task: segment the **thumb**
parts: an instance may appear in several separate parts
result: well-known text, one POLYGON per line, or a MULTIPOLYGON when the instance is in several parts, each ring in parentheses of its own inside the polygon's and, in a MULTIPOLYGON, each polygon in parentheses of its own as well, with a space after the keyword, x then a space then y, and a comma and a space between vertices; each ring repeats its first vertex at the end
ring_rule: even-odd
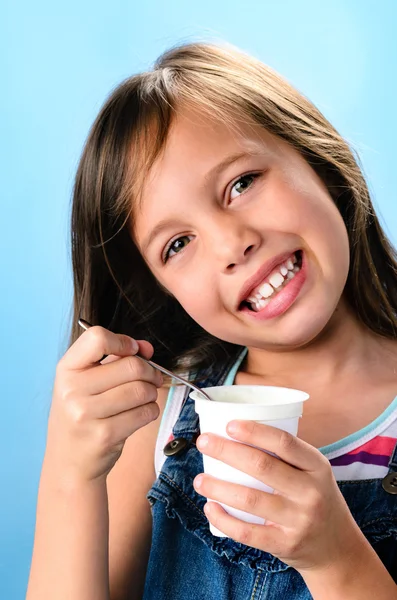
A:
POLYGON ((151 343, 145 340, 136 340, 139 345, 139 349, 138 352, 142 357, 146 359, 150 359, 154 353, 154 349, 151 343))

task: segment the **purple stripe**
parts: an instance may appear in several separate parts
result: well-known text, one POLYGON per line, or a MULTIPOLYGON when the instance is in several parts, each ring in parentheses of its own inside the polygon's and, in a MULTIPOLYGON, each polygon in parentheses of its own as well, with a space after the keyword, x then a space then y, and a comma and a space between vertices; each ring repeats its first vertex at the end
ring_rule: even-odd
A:
POLYGON ((362 451, 355 454, 346 454, 335 458, 330 460, 330 464, 333 466, 346 466, 356 462, 360 462, 365 464, 369 464, 381 466, 387 466, 391 457, 388 456, 372 454, 362 451))

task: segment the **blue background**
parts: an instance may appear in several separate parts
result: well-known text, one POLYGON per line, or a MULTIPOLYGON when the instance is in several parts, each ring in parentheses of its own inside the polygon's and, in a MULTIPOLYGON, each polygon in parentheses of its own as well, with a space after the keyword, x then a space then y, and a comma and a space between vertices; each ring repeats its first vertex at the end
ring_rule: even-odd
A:
POLYGON ((202 0, 197 3, 153 0, 149 3, 128 1, 72 0, 62 4, 41 0, 34 2, 11 0, 0 5, 0 66, 2 75, 0 105, 1 224, 0 253, 2 279, 1 310, 1 409, 0 430, 1 472, 0 515, 0 597, 9 600, 24 599, 32 550, 37 490, 56 363, 67 348, 72 293, 69 254, 69 217, 71 188, 78 159, 89 128, 107 94, 122 79, 138 71, 147 70, 162 51, 177 42, 196 40, 225 40, 244 49, 275 68, 310 98, 360 153, 376 206, 394 244, 397 239, 397 214, 395 208, 395 141, 397 130, 395 114, 397 50, 395 38, 397 3, 393 0, 373 1, 251 0, 202 0))

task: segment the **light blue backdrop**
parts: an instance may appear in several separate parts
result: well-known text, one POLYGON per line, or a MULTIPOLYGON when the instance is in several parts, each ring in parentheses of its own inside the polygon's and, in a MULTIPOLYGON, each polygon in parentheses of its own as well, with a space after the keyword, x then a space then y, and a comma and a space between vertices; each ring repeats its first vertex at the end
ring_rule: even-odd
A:
POLYGON ((396 136, 397 130, 395 114, 397 50, 395 38, 397 7, 395 0, 368 1, 268 0, 202 0, 196 3, 154 0, 150 2, 74 0, 62 4, 47 1, 3 0, 0 18, 1 93, 0 97, 1 233, 1 396, 0 595, 5 600, 24 599, 32 547, 37 486, 45 444, 46 421, 50 405, 55 365, 65 350, 69 326, 71 293, 68 220, 72 182, 78 158, 88 129, 108 92, 126 76, 149 67, 159 53, 176 42, 195 39, 224 39, 250 52, 278 70, 318 105, 337 128, 359 149, 377 206, 393 242, 397 242, 397 223, 395 183, 396 136))

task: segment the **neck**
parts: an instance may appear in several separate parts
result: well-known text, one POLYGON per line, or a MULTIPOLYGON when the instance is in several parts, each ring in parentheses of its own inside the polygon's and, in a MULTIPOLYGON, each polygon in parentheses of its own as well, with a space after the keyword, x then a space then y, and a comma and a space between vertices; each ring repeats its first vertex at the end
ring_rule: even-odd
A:
POLYGON ((304 347, 285 351, 274 351, 255 348, 249 348, 243 371, 248 375, 264 378, 267 384, 305 389, 309 386, 314 388, 335 387, 335 382, 342 382, 347 376, 350 380, 369 372, 381 360, 381 356, 386 351, 389 341, 377 335, 359 322, 345 301, 342 300, 330 321, 319 337, 304 347))

